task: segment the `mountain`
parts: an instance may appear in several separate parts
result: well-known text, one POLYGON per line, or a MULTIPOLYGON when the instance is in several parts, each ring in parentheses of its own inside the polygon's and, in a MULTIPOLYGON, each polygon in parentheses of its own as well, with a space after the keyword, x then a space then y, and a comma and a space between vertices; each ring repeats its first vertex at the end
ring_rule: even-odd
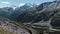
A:
POLYGON ((29 3, 26 4, 20 7, 15 8, 14 13, 13 11, 9 18, 11 18, 15 20, 17 17, 18 19, 18 16, 27 10, 31 10, 32 8, 32 11, 35 7, 33 6, 37 6, 35 4, 33 5, 29 3), (15 17, 14 18, 14 16, 15 16, 15 17))
POLYGON ((9 7, 3 7, 5 8, 0 8, 0 16, 7 17, 14 11, 13 8, 9 7))
POLYGON ((6 17, 9 18, 14 18, 15 15, 17 17, 20 13, 33 6, 35 6, 35 4, 33 5, 29 3, 27 3, 21 6, 17 6, 9 7, 0 8, 0 16, 6 17))
MULTIPOLYGON (((44 32, 47 32, 48 31, 48 34, 49 32, 57 32, 57 31, 60 33, 60 1, 46 2, 39 5, 32 4, 28 3, 17 7, 17 6, 14 6, 14 7, 4 7, 4 8, 0 8, 0 16, 2 16, 2 17, 0 17, 0 21, 3 21, 1 22, 2 26, 1 27, 3 26, 4 28, 8 28, 10 30, 14 31, 15 32, 16 31, 18 34, 20 34, 20 33, 22 31, 22 32, 26 32, 27 33, 27 30, 25 30, 27 28, 27 29, 29 29, 28 31, 29 31, 28 33, 31 34, 34 31, 34 34, 35 34, 35 30, 36 30, 37 33, 38 31, 43 32, 44 31, 44 32), (23 27, 23 29, 21 30, 20 26, 23 27), (18 23, 19 25, 16 24, 18 22, 20 22, 18 23), (6 17, 6 18, 3 18, 3 17, 6 17), (8 18, 7 20, 6 18, 8 18), (16 21, 15 23, 14 21, 16 21), (42 31, 40 31, 41 29, 42 31), (28 27, 25 27, 28 26, 28 27), (22 25, 22 24, 24 24, 22 25), (19 26, 19 25, 21 25, 19 26), (24 29, 24 28, 26 28, 24 29), (30 29, 30 28, 32 28, 30 29), (34 29, 36 29, 34 30, 34 29), (3 24, 2 23, 3 23, 3 24), (4 26, 5 25, 5 26, 4 26), (17 30, 17 31, 16 30, 17 30), (20 31, 21 30, 21 31, 20 31), (31 31, 30 30, 31 30, 31 31), (33 31, 32 31, 33 30, 33 31), (32 31, 32 32, 31 32, 32 31)), ((39 34, 40 34, 40 33, 39 34)))
POLYGON ((34 9, 30 8, 24 11, 20 14, 18 13, 20 16, 18 17, 19 21, 26 22, 35 22, 33 23, 38 22, 42 20, 46 21, 47 20, 52 17, 52 16, 59 11, 56 10, 59 10, 59 6, 60 2, 54 1, 52 2, 48 2, 40 4, 38 7, 36 7, 32 8, 34 9), (48 19, 46 19, 47 17, 48 19), (20 19, 19 20, 19 18, 20 18, 20 19))
POLYGON ((52 18, 55 17, 56 14, 60 12, 59 8, 60 10, 60 1, 54 1, 52 2, 46 2, 39 5, 32 4, 28 3, 23 5, 20 7, 14 7, 15 9, 12 8, 12 7, 8 8, 10 7, 6 8, 0 8, 0 15, 5 16, 3 17, 7 17, 12 20, 18 21, 22 23, 31 23, 29 24, 37 23, 43 21, 43 22, 48 21, 52 18))
MULTIPOLYGON (((30 25, 34 23, 37 23, 43 21, 43 22, 49 21, 51 18, 54 18, 56 14, 57 15, 57 13, 60 13, 60 10, 59 9, 60 9, 60 1, 47 2, 40 4, 40 5, 36 6, 34 8, 30 8, 22 12, 22 13, 19 14, 18 12, 18 16, 16 16, 16 18, 14 17, 14 19, 12 19, 21 22, 21 23, 30 23, 30 25)), ((56 25, 57 27, 58 25, 60 26, 58 21, 58 23, 56 22, 56 24, 54 26, 56 25), (56 24, 58 24, 57 26, 56 24)), ((53 24, 51 24, 53 26, 54 23, 53 24)), ((60 21, 60 20, 59 20, 60 21)))

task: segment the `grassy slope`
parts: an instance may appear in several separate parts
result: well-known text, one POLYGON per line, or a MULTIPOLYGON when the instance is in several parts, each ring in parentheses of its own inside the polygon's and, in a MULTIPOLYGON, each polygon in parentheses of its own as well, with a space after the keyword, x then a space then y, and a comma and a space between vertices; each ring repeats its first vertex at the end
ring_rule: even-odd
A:
POLYGON ((7 31, 0 27, 0 34, 18 34, 16 33, 7 31))

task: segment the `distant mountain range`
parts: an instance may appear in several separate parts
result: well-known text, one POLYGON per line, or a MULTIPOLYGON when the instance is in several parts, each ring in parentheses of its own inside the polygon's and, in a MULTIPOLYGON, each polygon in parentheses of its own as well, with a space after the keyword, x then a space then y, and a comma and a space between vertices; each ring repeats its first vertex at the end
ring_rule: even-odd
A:
MULTIPOLYGON (((39 22, 43 20, 44 21, 48 21, 52 18, 57 16, 55 15, 59 15, 57 14, 60 13, 60 1, 54 1, 52 2, 46 2, 39 5, 34 5, 36 4, 30 5, 32 4, 26 4, 20 7, 15 7, 15 9, 14 9, 11 7, 0 8, 0 16, 6 17, 12 20, 18 21, 24 23, 35 23, 39 22)), ((56 23, 60 24, 59 22, 56 23)), ((52 22, 51 24, 53 25, 52 22)), ((57 24, 57 26, 58 26, 58 25, 57 24)), ((59 26, 60 26, 60 25, 59 24, 59 26)))
POLYGON ((12 14, 13 17, 15 13, 15 15, 16 15, 28 9, 33 7, 34 6, 38 6, 34 4, 33 5, 29 3, 28 3, 26 4, 25 4, 21 6, 20 6, 8 7, 0 8, 0 15, 6 17, 8 17, 12 14))

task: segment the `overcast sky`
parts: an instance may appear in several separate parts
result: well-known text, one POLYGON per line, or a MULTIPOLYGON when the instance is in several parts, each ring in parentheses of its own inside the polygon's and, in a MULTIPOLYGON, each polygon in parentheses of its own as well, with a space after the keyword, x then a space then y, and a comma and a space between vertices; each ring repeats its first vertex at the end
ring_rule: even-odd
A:
POLYGON ((40 4, 46 2, 50 2, 55 0, 0 0, 0 8, 3 7, 15 6, 16 4, 16 6, 25 4, 26 3, 36 4, 40 4))

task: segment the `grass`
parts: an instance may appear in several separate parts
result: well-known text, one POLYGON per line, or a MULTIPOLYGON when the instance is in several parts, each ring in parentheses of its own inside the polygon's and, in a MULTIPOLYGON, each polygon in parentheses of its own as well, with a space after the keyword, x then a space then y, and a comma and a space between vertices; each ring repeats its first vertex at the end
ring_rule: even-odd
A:
POLYGON ((0 34, 16 34, 18 33, 10 32, 8 31, 3 29, 3 28, 0 27, 0 34))

